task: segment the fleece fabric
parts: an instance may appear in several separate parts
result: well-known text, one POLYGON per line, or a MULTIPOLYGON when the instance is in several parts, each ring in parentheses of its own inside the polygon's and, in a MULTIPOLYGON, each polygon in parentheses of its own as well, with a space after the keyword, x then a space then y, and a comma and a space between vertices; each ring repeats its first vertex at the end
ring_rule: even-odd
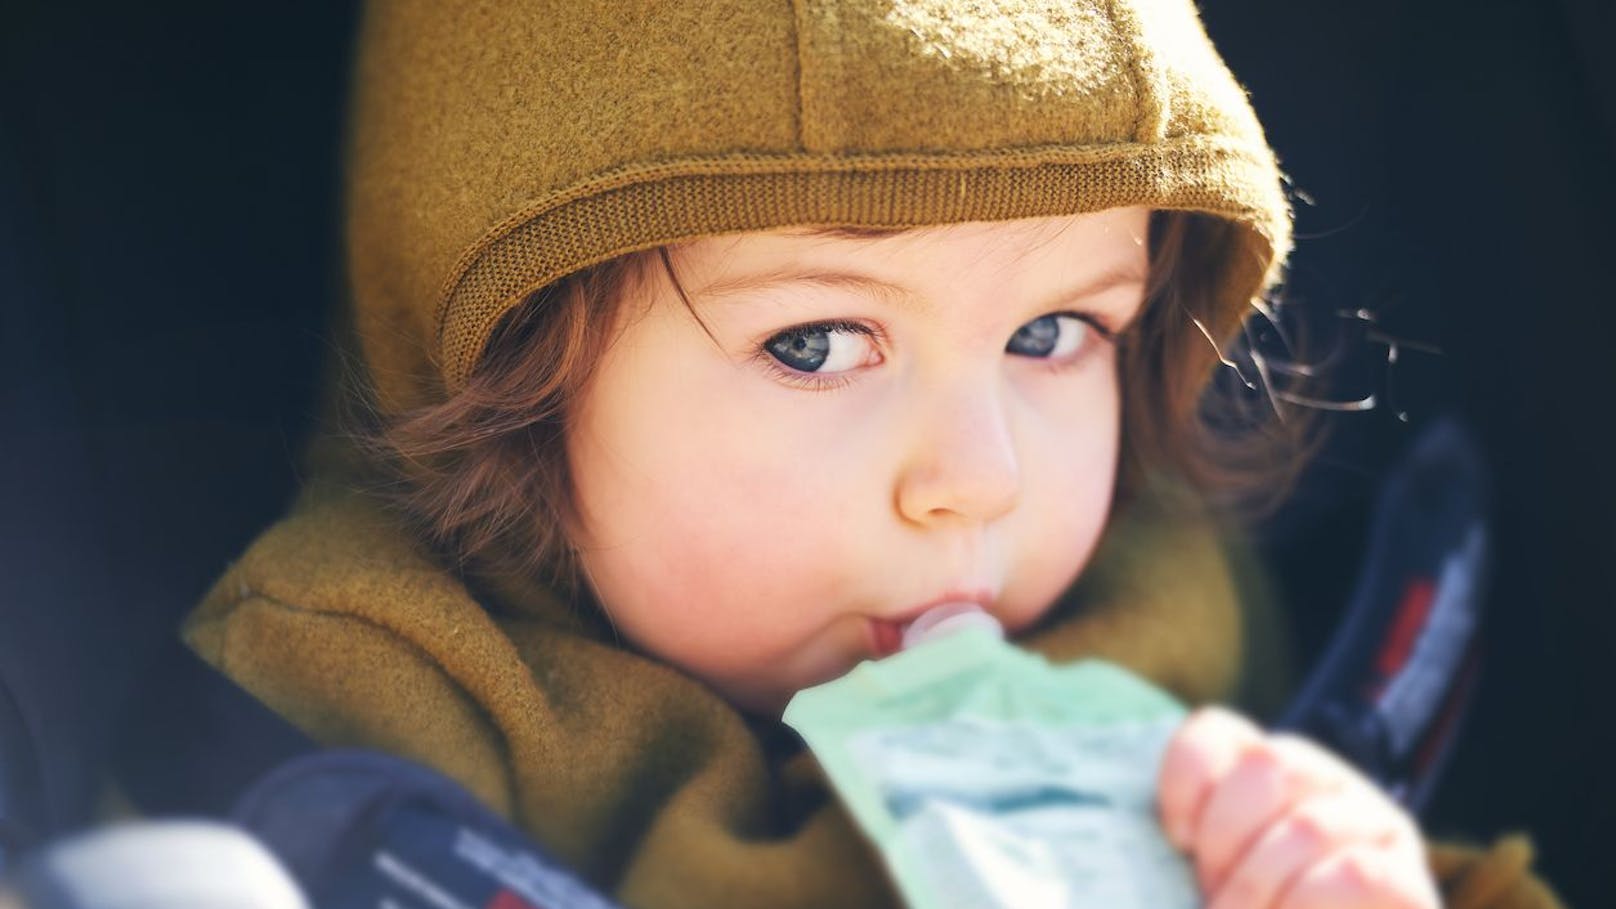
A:
MULTIPOLYGON (((1290 219, 1279 172, 1243 91, 1209 45, 1191 0, 575 0, 518 4, 499 0, 378 0, 365 11, 358 49, 348 153, 346 232, 354 333, 383 416, 437 403, 462 388, 499 318, 557 277, 622 253, 707 234, 785 226, 834 225, 886 228, 1085 212, 1126 205, 1208 212, 1240 228, 1210 282, 1229 312, 1242 311, 1276 279, 1290 245, 1290 219)), ((229 568, 187 623, 185 638, 205 658, 321 742, 379 748, 443 770, 630 907, 889 907, 896 901, 873 853, 827 789, 810 756, 778 747, 780 728, 744 717, 693 679, 622 644, 587 597, 546 590, 522 578, 484 576, 424 546, 370 490, 379 480, 333 441, 291 511, 229 568)), ((1227 698, 1252 660, 1235 585, 1213 529, 1204 519, 1142 495, 1117 513, 1086 573, 1024 644, 1056 661, 1099 655, 1127 666, 1192 704, 1227 698)), ((1432 862, 1454 909, 1535 909, 1556 903, 1528 874, 1529 846, 1510 839, 1493 848, 1432 847, 1432 862)))

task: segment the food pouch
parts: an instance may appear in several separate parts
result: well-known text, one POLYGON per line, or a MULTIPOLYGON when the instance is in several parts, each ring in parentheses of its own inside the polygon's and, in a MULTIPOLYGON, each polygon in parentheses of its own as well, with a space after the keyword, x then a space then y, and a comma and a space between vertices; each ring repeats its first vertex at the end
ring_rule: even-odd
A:
POLYGON ((1003 907, 1081 909, 1188 909, 1201 903, 1190 862, 1169 843, 1157 819, 1156 784, 1162 753, 1187 711, 1171 697, 1116 665, 1094 659, 1058 666, 1001 640, 990 630, 967 628, 875 662, 864 662, 844 677, 800 692, 788 706, 783 719, 801 734, 860 826, 874 840, 910 909, 1003 907))

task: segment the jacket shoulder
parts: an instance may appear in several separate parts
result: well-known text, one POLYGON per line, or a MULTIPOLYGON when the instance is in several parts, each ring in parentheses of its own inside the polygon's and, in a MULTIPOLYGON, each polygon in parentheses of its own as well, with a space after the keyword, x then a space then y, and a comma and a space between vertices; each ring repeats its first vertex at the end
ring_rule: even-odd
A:
POLYGON ((1483 847, 1466 844, 1433 842, 1428 845, 1428 861, 1438 883, 1446 909, 1563 909, 1564 904, 1547 884, 1533 874, 1531 868, 1535 855, 1531 840, 1521 833, 1502 836, 1490 846, 1483 847))
POLYGON ((327 745, 375 748, 428 763, 461 782, 486 803, 508 811, 512 799, 500 736, 484 705, 502 675, 522 675, 520 659, 488 614, 452 575, 436 566, 428 553, 402 533, 381 504, 358 492, 327 487, 306 489, 290 515, 261 534, 215 584, 183 626, 182 637, 199 656, 312 737, 327 745))

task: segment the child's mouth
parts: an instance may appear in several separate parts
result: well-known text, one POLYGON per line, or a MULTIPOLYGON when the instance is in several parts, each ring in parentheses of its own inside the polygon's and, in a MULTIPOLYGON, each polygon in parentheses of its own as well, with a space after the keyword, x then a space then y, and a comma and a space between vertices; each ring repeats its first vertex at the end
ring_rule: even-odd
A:
POLYGON ((876 659, 886 658, 902 650, 907 629, 929 614, 945 614, 963 609, 971 611, 987 611, 993 596, 987 589, 975 590, 956 590, 909 609, 895 619, 870 618, 871 644, 876 659))
POLYGON ((871 619, 871 625, 876 658, 883 658, 898 652, 901 648, 904 623, 878 619, 871 619))

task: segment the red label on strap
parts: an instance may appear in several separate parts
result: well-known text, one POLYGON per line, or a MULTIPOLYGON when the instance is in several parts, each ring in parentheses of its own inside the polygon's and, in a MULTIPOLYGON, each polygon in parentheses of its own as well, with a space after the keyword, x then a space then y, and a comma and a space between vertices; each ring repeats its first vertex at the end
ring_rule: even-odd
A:
POLYGON ((484 909, 539 909, 509 890, 500 890, 484 909))
POLYGON ((1382 678, 1393 676, 1404 666, 1425 623, 1434 599, 1435 586, 1431 580, 1422 578, 1412 580, 1406 589, 1393 629, 1379 655, 1377 669, 1382 678))

